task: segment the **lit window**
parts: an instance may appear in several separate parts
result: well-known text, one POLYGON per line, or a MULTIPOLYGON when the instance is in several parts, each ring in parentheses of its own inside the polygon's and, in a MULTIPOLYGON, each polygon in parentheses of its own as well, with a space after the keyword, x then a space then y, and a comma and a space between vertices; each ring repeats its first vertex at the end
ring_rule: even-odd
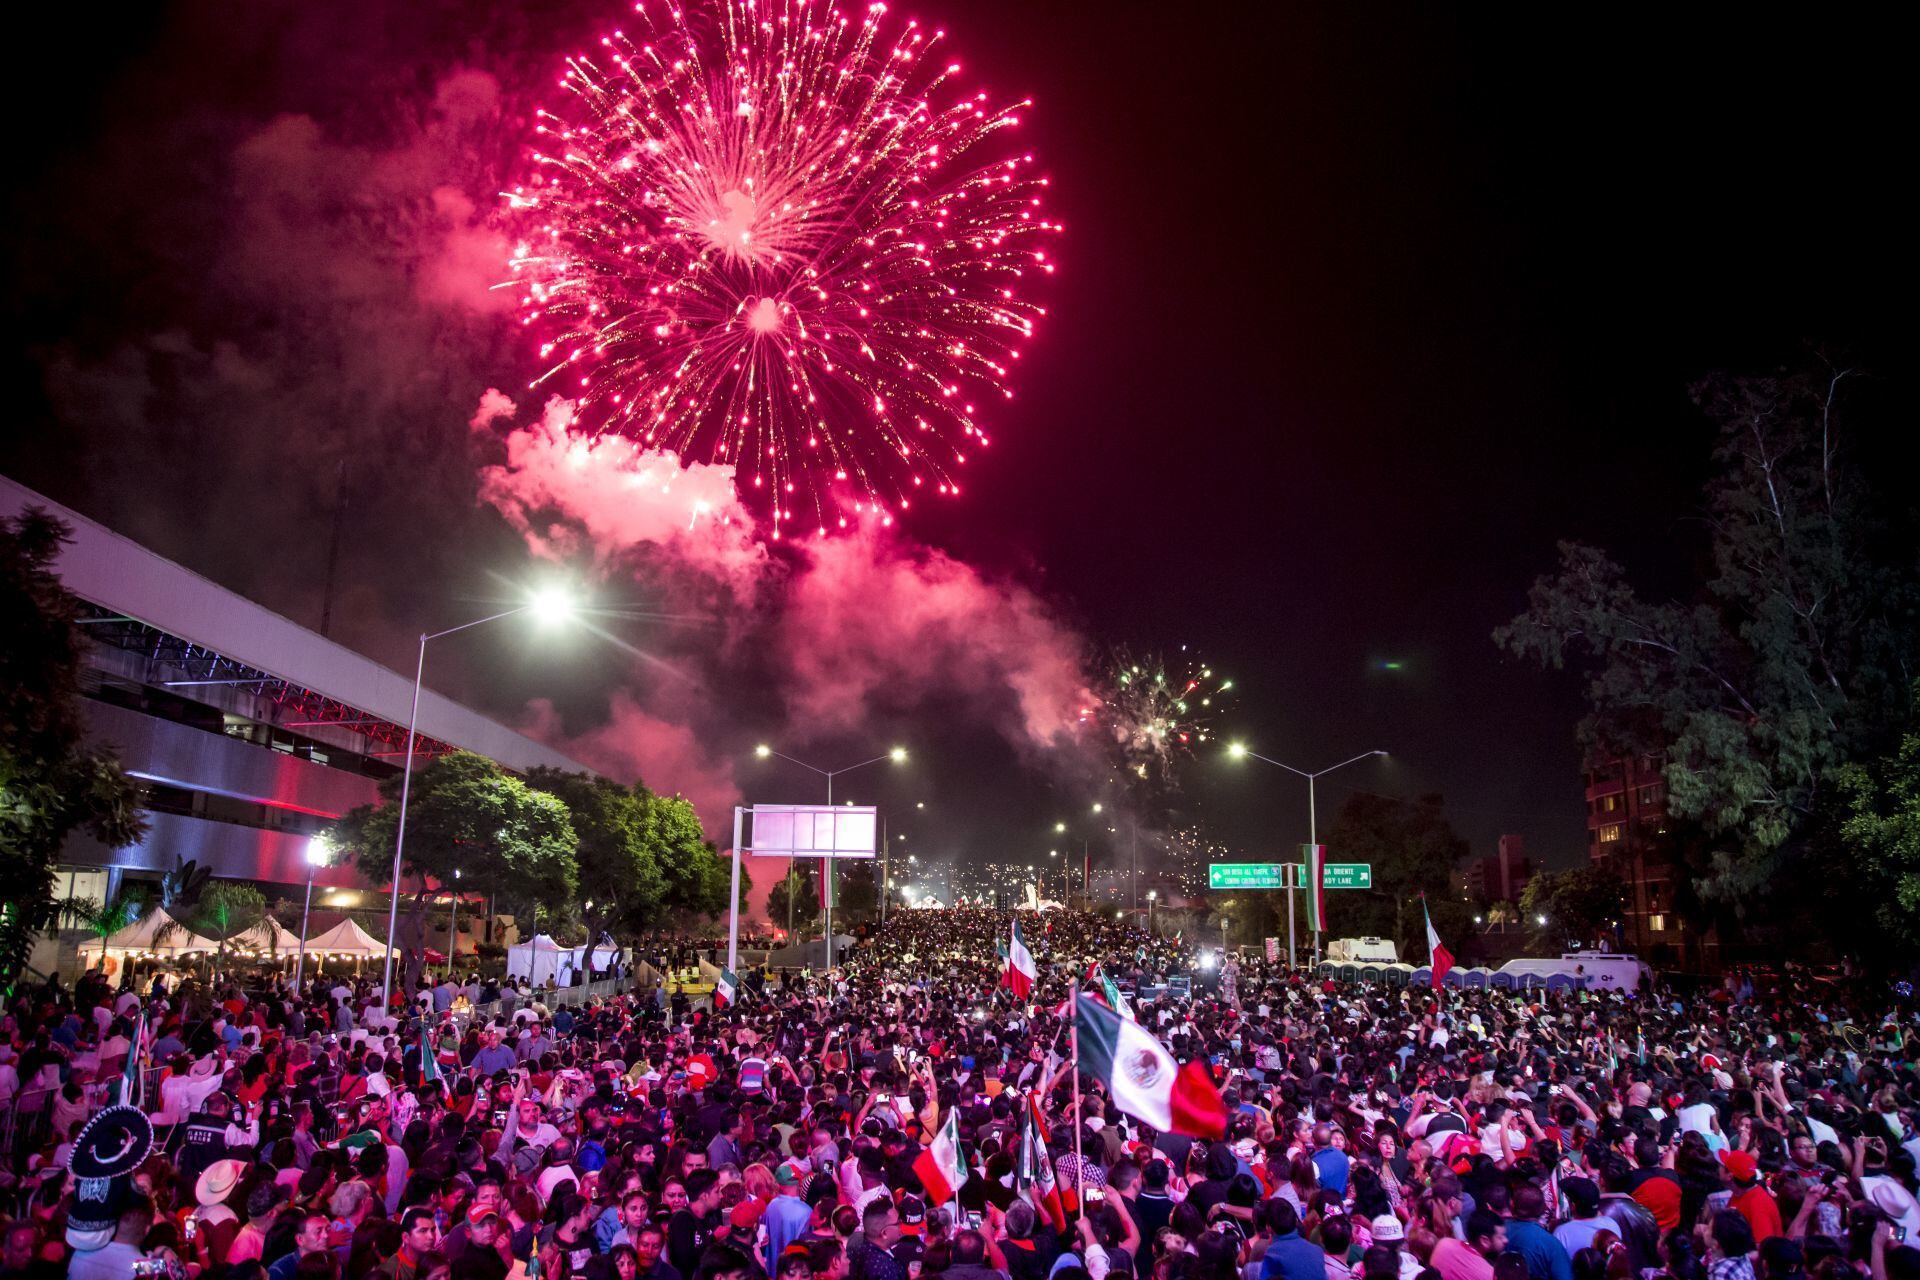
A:
POLYGON ((1611 812, 1617 809, 1619 804, 1619 796, 1616 794, 1609 794, 1602 798, 1601 806, 1604 811, 1611 812))
POLYGON ((1648 917, 1648 927, 1651 932, 1666 932, 1666 914, 1653 914, 1648 917))
POLYGON ((1599 840, 1603 843, 1617 842, 1621 839, 1622 829, 1621 825, 1616 823, 1602 826, 1599 832, 1599 840))

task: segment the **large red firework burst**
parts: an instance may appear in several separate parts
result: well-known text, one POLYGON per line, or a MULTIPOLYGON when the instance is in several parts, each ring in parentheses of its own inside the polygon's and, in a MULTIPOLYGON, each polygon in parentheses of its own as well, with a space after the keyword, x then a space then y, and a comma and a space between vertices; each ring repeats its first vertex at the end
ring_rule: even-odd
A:
POLYGON ((1027 103, 1000 106, 952 87, 958 68, 936 52, 944 34, 907 21, 885 36, 884 4, 850 18, 821 0, 707 0, 684 5, 657 0, 636 5, 636 33, 612 32, 597 56, 572 58, 560 83, 569 105, 538 113, 532 176, 508 196, 528 222, 512 263, 525 323, 543 335, 547 366, 536 383, 577 400, 581 423, 697 460, 732 463, 743 494, 781 526, 836 528, 865 513, 889 523, 923 494, 958 494, 960 467, 988 442, 976 401, 1010 396, 1010 366, 1043 310, 1021 296, 1028 281, 1053 269, 1041 241, 1059 225, 1044 218, 1031 156, 997 146, 1027 103))

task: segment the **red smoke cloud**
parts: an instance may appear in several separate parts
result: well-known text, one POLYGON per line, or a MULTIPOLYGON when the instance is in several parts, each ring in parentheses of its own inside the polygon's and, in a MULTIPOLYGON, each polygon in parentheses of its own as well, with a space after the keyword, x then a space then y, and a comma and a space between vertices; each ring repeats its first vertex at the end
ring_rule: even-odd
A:
MULTIPOLYGON (((875 527, 792 545, 776 559, 754 537, 754 522, 733 491, 731 467, 683 463, 671 453, 642 450, 622 438, 574 436, 571 404, 556 399, 536 423, 512 429, 503 438, 507 462, 482 470, 482 496, 520 530, 536 554, 555 559, 589 557, 600 571, 667 568, 699 574, 730 588, 733 613, 713 620, 728 642, 702 647, 707 689, 725 689, 735 682, 717 668, 742 647, 771 672, 790 725, 782 736, 791 742, 829 736, 884 715, 912 713, 933 698, 949 695, 1017 746, 1038 753, 1081 743, 1099 701, 1089 689, 1086 644, 1038 595, 1015 581, 994 578, 890 530, 875 527)), ((632 704, 596 741, 612 751, 626 732, 640 737, 653 770, 670 769, 675 750, 697 753, 703 740, 681 721, 649 717, 632 704)), ((512 400, 490 389, 472 420, 476 432, 490 434, 514 413, 512 400)), ((688 707, 715 732, 731 734, 725 707, 688 707)), ((732 801, 702 814, 713 825, 732 801)))
POLYGON ((629 694, 615 693, 609 719, 604 725, 573 737, 568 735, 555 708, 545 699, 531 703, 522 730, 609 778, 627 781, 638 778, 655 792, 680 795, 692 803, 710 832, 730 834, 731 809, 742 800, 729 763, 714 758, 691 726, 660 718, 638 705, 629 694))
POLYGON ((937 689, 960 691, 1018 745, 1046 749, 1076 742, 1097 700, 1087 687, 1084 641, 1058 620, 1039 597, 1018 583, 993 580, 937 551, 914 545, 886 531, 869 528, 848 536, 807 542, 804 564, 789 582, 777 636, 792 678, 785 694, 789 710, 800 724, 830 731, 853 727, 879 707, 909 705, 937 689))
MULTIPOLYGON (((638 546, 655 546, 685 566, 747 594, 766 564, 766 553, 752 538, 752 517, 738 501, 731 465, 684 464, 671 452, 639 449, 632 441, 613 435, 594 437, 573 434, 574 405, 554 397, 537 422, 505 435, 506 462, 481 469, 481 499, 497 508, 524 537, 534 554, 559 560, 590 552, 600 571, 638 546)), ((490 434, 496 421, 511 422, 517 408, 509 397, 489 387, 469 425, 477 433, 490 434)))

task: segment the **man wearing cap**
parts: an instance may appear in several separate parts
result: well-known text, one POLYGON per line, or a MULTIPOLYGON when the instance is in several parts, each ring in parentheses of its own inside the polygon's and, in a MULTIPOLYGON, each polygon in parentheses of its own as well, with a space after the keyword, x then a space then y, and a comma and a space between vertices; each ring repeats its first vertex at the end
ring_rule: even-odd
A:
MULTIPOLYGON (((825 1175, 811 1175, 807 1181, 796 1179, 781 1184, 781 1192, 768 1206, 760 1219, 766 1236, 761 1261, 768 1276, 777 1275, 779 1258, 790 1244, 806 1232, 814 1217, 814 1208, 805 1198, 808 1180, 825 1175)), ((830 1189, 832 1179, 824 1179, 830 1189)))
POLYGON ((256 1147, 259 1140, 258 1121, 250 1119, 244 1127, 231 1123, 232 1100, 222 1091, 208 1094, 200 1112, 190 1118, 182 1130, 181 1145, 177 1163, 183 1185, 189 1185, 213 1164, 225 1158, 230 1148, 256 1147))
POLYGON ((1734 1193, 1729 1205, 1746 1219, 1757 1244, 1785 1234, 1777 1202, 1760 1179, 1756 1159, 1750 1151, 1722 1150, 1716 1156, 1733 1183, 1734 1193))
POLYGON ((1511 1193, 1512 1216, 1507 1228, 1507 1247, 1525 1258, 1529 1280, 1573 1280, 1570 1254, 1540 1223, 1546 1208, 1544 1194, 1538 1186, 1528 1182, 1521 1182, 1511 1193))
POLYGON ((1565 1178, 1561 1183, 1561 1191, 1570 1207, 1570 1218, 1555 1228, 1553 1234, 1570 1257, 1592 1244, 1595 1236, 1603 1229, 1612 1230, 1611 1220, 1600 1215, 1600 1188, 1588 1178, 1565 1178))
POLYGON ((1400 1280, 1414 1280, 1424 1267, 1418 1257, 1405 1248, 1405 1228, 1397 1216, 1389 1213, 1372 1218, 1370 1225, 1374 1246, 1367 1252, 1372 1258, 1364 1257, 1352 1265, 1350 1272, 1352 1280, 1362 1280, 1370 1272, 1377 1275, 1387 1273, 1388 1269, 1380 1261, 1377 1251, 1384 1250, 1390 1253, 1393 1259, 1392 1273, 1400 1280))

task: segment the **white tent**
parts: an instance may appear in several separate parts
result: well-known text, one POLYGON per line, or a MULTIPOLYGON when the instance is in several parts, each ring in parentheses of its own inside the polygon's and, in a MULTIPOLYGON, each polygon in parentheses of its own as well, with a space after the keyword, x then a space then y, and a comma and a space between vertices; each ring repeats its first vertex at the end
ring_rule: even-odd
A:
POLYGON ((300 938, 283 926, 269 914, 252 928, 230 939, 227 948, 230 955, 235 952, 252 953, 262 958, 289 959, 296 955, 300 947, 300 938))
POLYGON ((573 972, 581 967, 584 960, 584 947, 563 947, 546 934, 537 934, 527 941, 515 944, 508 949, 507 972, 509 976, 522 977, 535 986, 543 985, 550 976, 561 986, 567 985, 573 972))
POLYGON ((339 924, 317 936, 307 940, 306 947, 309 954, 328 957, 337 956, 360 958, 385 955, 387 951, 385 944, 370 935, 350 918, 345 918, 339 924))
POLYGON ((218 943, 194 933, 178 922, 162 907, 156 907, 150 913, 105 939, 90 941, 80 948, 83 955, 91 950, 102 956, 133 953, 150 953, 163 957, 172 957, 199 952, 213 952, 218 950, 218 943))

